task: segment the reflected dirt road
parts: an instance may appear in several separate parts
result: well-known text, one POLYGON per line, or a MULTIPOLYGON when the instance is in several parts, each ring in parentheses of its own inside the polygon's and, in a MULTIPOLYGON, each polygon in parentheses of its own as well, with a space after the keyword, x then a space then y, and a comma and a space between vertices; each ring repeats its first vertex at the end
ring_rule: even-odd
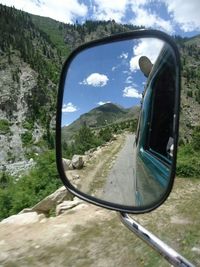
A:
POLYGON ((106 183, 103 189, 103 192, 101 196, 102 199, 119 204, 126 205, 135 205, 135 192, 136 188, 135 183, 136 185, 135 172, 135 159, 134 146, 135 134, 128 134, 125 143, 123 147, 118 154, 115 162, 111 170, 106 179, 106 183))

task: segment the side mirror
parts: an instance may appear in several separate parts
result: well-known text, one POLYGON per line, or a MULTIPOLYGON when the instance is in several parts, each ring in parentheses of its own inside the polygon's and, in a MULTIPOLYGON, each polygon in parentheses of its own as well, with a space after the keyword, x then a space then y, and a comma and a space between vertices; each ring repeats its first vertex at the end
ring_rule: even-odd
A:
POLYGON ((107 208, 123 212, 134 213, 144 213, 156 208, 164 202, 172 189, 175 174, 178 133, 180 90, 180 61, 178 49, 173 40, 166 34, 159 31, 149 30, 140 30, 108 37, 86 44, 73 51, 63 66, 60 81, 57 106, 56 139, 57 167, 63 184, 75 195, 91 203, 107 208))

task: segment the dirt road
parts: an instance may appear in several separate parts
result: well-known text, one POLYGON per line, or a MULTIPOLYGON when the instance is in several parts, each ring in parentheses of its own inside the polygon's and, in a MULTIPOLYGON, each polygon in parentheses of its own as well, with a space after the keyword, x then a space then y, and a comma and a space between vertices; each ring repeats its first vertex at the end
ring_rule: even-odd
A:
POLYGON ((135 185, 136 181, 135 180, 135 161, 134 144, 135 136, 132 134, 127 134, 125 142, 123 147, 118 154, 114 165, 108 175, 106 179, 106 183, 103 189, 102 198, 108 201, 124 205, 131 205, 129 206, 135 205, 135 189, 136 191, 135 185))

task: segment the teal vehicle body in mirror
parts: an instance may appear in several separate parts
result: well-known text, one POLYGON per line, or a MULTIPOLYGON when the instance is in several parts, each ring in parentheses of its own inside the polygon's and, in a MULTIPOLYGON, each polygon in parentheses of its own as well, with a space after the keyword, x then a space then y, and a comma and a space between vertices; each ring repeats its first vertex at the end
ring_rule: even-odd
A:
POLYGON ((148 211, 160 205, 169 194, 172 187, 175 173, 177 140, 178 136, 178 127, 180 88, 180 80, 179 56, 177 48, 173 41, 167 35, 157 31, 149 31, 145 30, 105 38, 85 45, 74 51, 65 63, 62 72, 58 97, 57 118, 57 164, 61 179, 65 185, 72 193, 85 200, 100 206, 120 211, 138 213, 148 211))
POLYGON ((172 168, 172 162, 175 156, 174 153, 175 118, 175 101, 177 78, 178 76, 176 64, 172 49, 169 45, 165 44, 160 53, 154 65, 148 78, 142 102, 142 105, 140 117, 140 125, 138 126, 137 141, 136 173, 137 179, 137 197, 138 205, 145 205, 145 203, 152 202, 161 197, 165 192, 170 180, 172 168))

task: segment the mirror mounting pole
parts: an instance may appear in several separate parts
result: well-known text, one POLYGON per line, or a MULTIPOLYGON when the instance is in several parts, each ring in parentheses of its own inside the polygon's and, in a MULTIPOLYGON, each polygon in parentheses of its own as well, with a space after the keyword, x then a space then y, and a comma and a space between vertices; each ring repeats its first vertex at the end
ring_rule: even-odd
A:
POLYGON ((133 232, 141 239, 154 249, 160 254, 169 262, 174 266, 181 267, 195 267, 195 266, 182 256, 179 254, 173 249, 167 245, 162 241, 143 227, 129 216, 127 213, 120 213, 120 218, 122 222, 127 228, 133 232))

